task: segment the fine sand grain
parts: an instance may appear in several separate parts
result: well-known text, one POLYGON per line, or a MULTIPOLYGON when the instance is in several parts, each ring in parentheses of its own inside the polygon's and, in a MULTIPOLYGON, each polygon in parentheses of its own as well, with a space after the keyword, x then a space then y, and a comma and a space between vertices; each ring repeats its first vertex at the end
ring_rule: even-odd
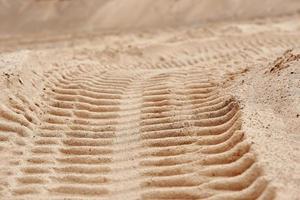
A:
MULTIPOLYGON (((40 1, 23 4, 23 9, 28 8, 32 14, 26 13, 22 21, 8 16, 14 12, 3 12, 3 18, 15 20, 20 25, 2 32, 0 62, 0 199, 65 199, 164 200, 179 199, 238 200, 256 199, 261 200, 296 200, 300 199, 300 61, 300 16, 296 13, 298 1, 291 1, 279 9, 280 1, 274 1, 272 14, 266 13, 251 11, 257 5, 258 0, 248 9, 238 1, 224 1, 221 8, 231 5, 247 10, 231 17, 225 11, 211 19, 209 14, 203 14, 198 22, 196 15, 201 9, 214 7, 217 1, 201 1, 197 12, 187 14, 196 1, 139 1, 130 0, 126 5, 114 0, 85 3, 81 1, 40 1), (64 14, 61 23, 70 26, 69 18, 80 24, 84 21, 91 23, 80 31, 70 28, 63 32, 58 31, 60 24, 52 24, 51 20, 57 17, 57 7, 82 14, 76 8, 81 4, 91 9, 88 17, 78 19, 64 14), (173 3, 187 17, 178 22, 178 27, 174 27, 176 20, 172 17, 160 23, 150 11, 144 12, 145 16, 135 27, 130 27, 150 5, 158 6, 158 11, 173 3), (44 9, 49 11, 47 17, 44 12, 45 28, 53 30, 51 34, 36 31, 29 25, 23 33, 19 28, 25 26, 36 13, 40 3, 44 3, 44 9), (108 23, 110 29, 118 26, 123 15, 132 11, 134 2, 138 5, 136 13, 126 19, 126 31, 102 32, 108 23), (94 31, 86 29, 89 25, 94 31), (100 9, 107 10, 105 15, 100 9), (93 26, 98 21, 98 27, 93 26)), ((16 12, 15 7, 20 4, 0 1, 4 5, 16 12)))

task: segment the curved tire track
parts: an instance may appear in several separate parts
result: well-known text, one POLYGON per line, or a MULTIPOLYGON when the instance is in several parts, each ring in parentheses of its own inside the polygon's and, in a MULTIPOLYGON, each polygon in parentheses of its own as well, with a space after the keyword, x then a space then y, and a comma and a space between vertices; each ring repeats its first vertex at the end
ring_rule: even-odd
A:
POLYGON ((216 67, 199 67, 199 63, 228 63, 235 60, 251 61, 261 59, 266 55, 272 54, 271 50, 263 53, 263 48, 270 49, 277 47, 284 48, 292 46, 293 40, 300 40, 295 36, 288 40, 283 36, 250 35, 252 36, 230 37, 226 40, 204 40, 194 44, 183 43, 167 51, 160 52, 163 58, 153 56, 138 58, 127 65, 121 66, 117 63, 113 65, 67 67, 61 68, 57 66, 42 75, 45 87, 40 96, 42 100, 40 105, 33 103, 28 96, 17 94, 10 97, 8 103, 0 105, 0 151, 1 165, 0 196, 9 199, 64 199, 166 199, 207 199, 211 200, 226 199, 275 199, 275 189, 267 180, 247 140, 246 133, 242 129, 241 114, 238 103, 232 96, 223 93, 219 86, 222 82, 223 74, 233 69, 220 70, 216 67), (127 67, 132 70, 124 71, 127 67))

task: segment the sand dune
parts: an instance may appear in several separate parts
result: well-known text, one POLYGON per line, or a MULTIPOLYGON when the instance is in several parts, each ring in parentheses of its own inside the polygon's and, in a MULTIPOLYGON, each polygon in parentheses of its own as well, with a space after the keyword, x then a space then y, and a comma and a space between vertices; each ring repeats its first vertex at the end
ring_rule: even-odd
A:
POLYGON ((219 200, 228 199, 256 199, 260 200, 283 199, 299 199, 299 178, 300 154, 299 147, 300 55, 298 50, 300 42, 300 28, 299 15, 293 12, 298 9, 298 0, 283 4, 281 0, 266 1, 258 6, 258 1, 245 2, 235 1, 161 1, 51 1, 1 1, 2 7, 0 20, 10 19, 16 26, 0 22, 5 39, 1 39, 0 75, 0 199, 200 199, 219 200), (100 31, 111 29, 129 29, 124 32, 105 33, 100 31), (167 13, 175 12, 177 17, 170 17, 167 13), (17 13, 23 19, 10 17, 17 13), (270 6, 269 13, 261 11, 270 6), (78 10, 82 7, 86 8, 85 13, 78 10), (63 27, 65 34, 59 33, 63 27), (217 16, 213 11, 220 12, 217 16))

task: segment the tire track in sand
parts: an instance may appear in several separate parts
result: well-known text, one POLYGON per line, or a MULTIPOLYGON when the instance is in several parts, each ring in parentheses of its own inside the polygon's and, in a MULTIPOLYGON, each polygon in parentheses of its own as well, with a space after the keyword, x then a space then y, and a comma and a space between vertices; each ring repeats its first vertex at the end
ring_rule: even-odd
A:
MULTIPOLYGON (((241 115, 238 104, 232 97, 221 93, 214 78, 199 68, 188 73, 168 69, 130 73, 105 72, 95 69, 76 68, 68 71, 47 73, 47 86, 43 95, 43 107, 37 107, 24 97, 13 97, 9 106, 1 106, 0 135, 1 145, 10 142, 8 134, 15 133, 19 139, 14 141, 22 148, 1 155, 6 158, 11 154, 16 154, 8 171, 14 181, 2 180, 1 185, 2 194, 12 199, 17 198, 51 199, 55 198, 86 199, 248 199, 274 199, 274 189, 270 186, 256 160, 256 156, 251 150, 244 133, 241 129, 241 115)), ((2 146, 1 150, 9 147, 2 146)))
POLYGON ((142 195, 143 199, 270 199, 274 197, 273 188, 269 188, 268 184, 263 176, 263 172, 256 162, 255 156, 250 150, 250 144, 244 139, 244 134, 241 130, 240 112, 237 104, 232 97, 221 95, 216 89, 216 85, 200 73, 195 72, 191 75, 178 77, 177 81, 171 80, 173 86, 175 83, 183 85, 177 94, 170 92, 174 89, 165 85, 157 86, 157 82, 167 80, 164 75, 153 78, 149 83, 144 94, 144 102, 143 119, 141 129, 141 136, 145 142, 145 158, 140 162, 141 166, 147 168, 142 174, 148 178, 141 184, 145 191, 142 195))

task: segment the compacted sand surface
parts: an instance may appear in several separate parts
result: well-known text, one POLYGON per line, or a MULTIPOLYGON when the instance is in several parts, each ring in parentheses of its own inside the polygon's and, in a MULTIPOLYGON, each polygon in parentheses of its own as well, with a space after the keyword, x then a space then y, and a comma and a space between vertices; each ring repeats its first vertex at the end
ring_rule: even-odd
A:
MULTIPOLYGON (((266 200, 277 199, 300 200, 300 106, 300 23, 298 13, 282 16, 244 20, 204 22, 199 25, 141 30, 136 29, 124 32, 81 32, 44 35, 36 32, 31 35, 26 31, 26 37, 4 35, 1 41, 0 74, 0 199, 165 199, 207 199, 211 200, 252 199, 266 200)), ((103 5, 117 4, 115 0, 108 2, 103 1, 103 5)), ((150 2, 146 0, 143 9, 150 2)), ((4 0, 2 5, 10 5, 4 0)), ((295 8, 284 9, 290 12, 295 8)))

